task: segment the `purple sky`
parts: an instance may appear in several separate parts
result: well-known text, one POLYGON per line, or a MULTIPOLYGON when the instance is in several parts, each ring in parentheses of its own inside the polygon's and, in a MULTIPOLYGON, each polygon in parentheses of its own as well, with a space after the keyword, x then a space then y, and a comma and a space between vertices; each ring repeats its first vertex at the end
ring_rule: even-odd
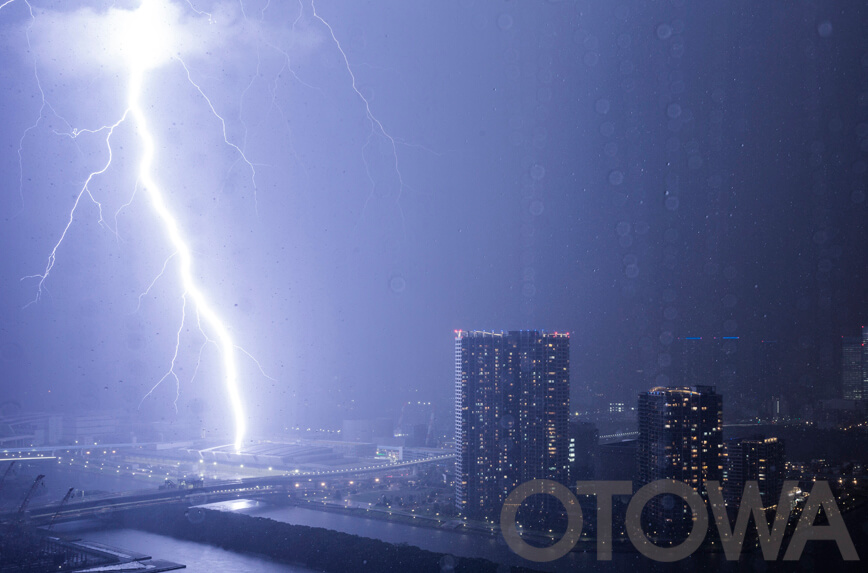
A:
MULTIPOLYGON (((868 40, 864 36, 865 8, 855 1, 758 5, 744 0, 710 6, 680 0, 658 2, 403 1, 175 2, 166 38, 154 38, 154 69, 148 71, 143 100, 158 143, 155 173, 196 255, 196 275, 239 344, 253 354, 273 381, 239 355, 247 410, 254 428, 300 425, 335 426, 341 419, 398 411, 402 401, 433 400, 442 411, 451 408, 453 330, 521 328, 572 331, 572 396, 576 408, 600 400, 635 400, 635 392, 669 380, 670 340, 680 336, 740 336, 747 342, 771 337, 785 342, 787 392, 833 394, 837 359, 835 337, 856 331, 866 319, 866 160, 868 160, 868 40), (227 137, 256 168, 255 189, 250 167, 225 143, 220 121, 188 78, 179 58, 225 121, 227 137)), ((140 143, 131 124, 121 124, 114 135, 112 168, 92 182, 106 221, 85 197, 60 248, 44 294, 36 304, 37 280, 18 280, 42 271, 86 177, 106 162, 105 137, 82 135, 75 139, 62 134, 113 123, 124 113, 127 80, 117 31, 134 3, 16 1, 0 10, 0 385, 3 395, 29 409, 135 409, 169 367, 181 317, 181 293, 171 260, 166 272, 140 300, 171 251, 144 193, 134 199, 140 143)), ((204 339, 188 315, 176 370, 181 380, 177 419, 174 380, 167 380, 141 406, 141 414, 170 420, 200 416, 212 430, 226 422, 218 352, 206 346, 196 378, 191 380, 204 339)))

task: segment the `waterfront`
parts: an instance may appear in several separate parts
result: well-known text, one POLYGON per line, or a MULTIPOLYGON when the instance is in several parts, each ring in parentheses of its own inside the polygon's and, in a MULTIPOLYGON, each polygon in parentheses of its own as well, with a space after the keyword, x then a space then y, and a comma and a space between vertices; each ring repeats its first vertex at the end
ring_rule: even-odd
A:
POLYGON ((107 545, 150 555, 156 558, 169 560, 186 565, 185 571, 192 573, 308 573, 312 570, 299 566, 292 566, 274 562, 262 556, 229 551, 209 544, 199 543, 132 529, 106 529, 103 523, 94 521, 83 521, 58 526, 58 532, 107 545))
MULTIPOLYGON (((499 533, 489 536, 477 533, 463 533, 454 530, 416 526, 382 519, 370 518, 333 511, 295 506, 277 506, 260 503, 253 503, 231 510, 253 516, 267 518, 285 523, 323 528, 397 544, 412 545, 432 552, 449 554, 458 558, 477 557, 510 566, 519 566, 553 572, 587 570, 598 566, 595 553, 572 552, 553 563, 535 563, 522 559, 509 548, 499 533)), ((634 552, 613 554, 613 569, 627 571, 634 567, 640 556, 634 552)))

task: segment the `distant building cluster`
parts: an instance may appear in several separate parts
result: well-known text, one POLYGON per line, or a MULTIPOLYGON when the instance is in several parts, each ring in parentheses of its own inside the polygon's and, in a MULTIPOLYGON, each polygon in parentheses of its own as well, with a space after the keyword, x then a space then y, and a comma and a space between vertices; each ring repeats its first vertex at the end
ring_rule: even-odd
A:
MULTIPOLYGON (((709 482, 719 482, 726 504, 736 509, 747 482, 757 482, 763 507, 777 506, 787 470, 783 440, 758 436, 723 440, 723 397, 714 386, 661 386, 638 395, 638 438, 602 443, 595 425, 569 417, 569 335, 531 331, 492 332, 484 331, 457 331, 455 341, 455 505, 468 518, 488 518, 498 514, 508 494, 519 485, 534 479, 554 480, 574 489, 576 480, 629 480, 637 488, 663 479, 684 482, 707 499, 709 482)), ((651 500, 642 516, 647 534, 661 540, 673 540, 686 535, 692 525, 690 509, 676 496, 658 495, 651 500)), ((627 404, 610 404, 610 411, 623 412, 627 404)))
POLYGON ((129 441, 129 433, 122 430, 119 415, 112 413, 69 414, 28 413, 0 418, 0 447, 11 448, 33 447, 72 444, 86 444, 109 441, 129 441))

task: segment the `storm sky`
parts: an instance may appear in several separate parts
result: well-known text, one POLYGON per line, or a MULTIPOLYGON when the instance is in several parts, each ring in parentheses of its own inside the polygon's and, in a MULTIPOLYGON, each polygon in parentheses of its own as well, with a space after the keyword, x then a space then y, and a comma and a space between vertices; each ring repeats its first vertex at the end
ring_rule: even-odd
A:
MULTIPOLYGON (((668 380, 672 338, 695 335, 781 340, 788 393, 824 397, 837 393, 835 338, 856 332, 867 319, 868 43, 864 2, 812 2, 477 1, 331 0, 172 3, 161 21, 166 35, 155 36, 142 101, 158 142, 154 171, 195 252, 197 278, 241 346, 255 356, 270 379, 242 354, 244 400, 256 430, 290 426, 337 427, 341 419, 395 413, 406 400, 434 401, 442 413, 452 408, 454 329, 540 329, 571 332, 572 399, 577 408, 608 400, 635 401, 636 392, 668 380)), ((203 419, 215 433, 228 414, 216 347, 205 345, 196 377, 191 381, 204 340, 189 309, 176 368, 181 384, 176 415, 174 380, 168 379, 140 405, 143 396, 169 369, 181 315, 181 292, 173 262, 141 299, 172 251, 143 192, 135 193, 140 142, 133 122, 123 123, 112 136, 113 165, 89 185, 104 214, 84 195, 41 296, 33 305, 39 279, 19 279, 42 272, 88 174, 102 168, 108 158, 104 135, 69 134, 118 122, 127 102, 123 41, 136 30, 135 2, 50 2, 17 0, 0 9, 0 242, 0 347, 2 398, 38 410, 121 410, 157 420, 203 419)))

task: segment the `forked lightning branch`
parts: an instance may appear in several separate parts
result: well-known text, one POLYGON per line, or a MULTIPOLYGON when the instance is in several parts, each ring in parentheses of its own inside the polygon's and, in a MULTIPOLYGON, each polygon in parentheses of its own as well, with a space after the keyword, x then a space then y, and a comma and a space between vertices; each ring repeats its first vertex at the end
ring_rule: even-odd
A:
MULTIPOLYGON (((168 371, 146 394, 145 399, 164 381, 170 378, 176 383, 175 407, 181 386, 175 367, 181 343, 181 332, 186 321, 195 319, 202 336, 219 349, 222 362, 223 382, 230 405, 234 424, 234 448, 240 451, 247 432, 247 421, 240 385, 237 358, 242 349, 238 347, 223 317, 210 300, 204 286, 195 277, 195 258, 185 231, 180 224, 154 170, 156 144, 142 100, 142 92, 150 70, 165 63, 160 43, 169 42, 165 11, 170 5, 164 0, 143 0, 138 8, 123 19, 129 25, 112 36, 119 44, 105 47, 118 54, 127 73, 126 108, 114 122, 94 129, 71 129, 66 135, 74 139, 87 135, 103 135, 108 158, 100 168, 90 173, 78 191, 66 223, 53 247, 42 272, 23 278, 37 280, 37 291, 33 302, 38 302, 58 260, 58 256, 82 201, 90 200, 99 207, 102 222, 102 205, 91 193, 91 182, 111 169, 113 156, 112 137, 116 129, 124 123, 133 122, 142 147, 138 163, 137 184, 145 193, 150 203, 162 234, 168 241, 173 252, 167 261, 177 265, 183 304, 181 321, 175 343, 175 348, 168 371)), ((255 176, 254 168, 241 149, 225 137, 226 129, 225 123, 201 88, 194 82, 186 65, 177 55, 174 62, 184 67, 189 81, 197 90, 223 127, 224 141, 233 148, 255 176)), ((36 17, 29 0, 23 0, 29 11, 32 25, 36 17)), ((0 9, 7 7, 11 2, 0 5, 0 9)), ((39 88, 45 102, 44 93, 40 83, 39 88)))

